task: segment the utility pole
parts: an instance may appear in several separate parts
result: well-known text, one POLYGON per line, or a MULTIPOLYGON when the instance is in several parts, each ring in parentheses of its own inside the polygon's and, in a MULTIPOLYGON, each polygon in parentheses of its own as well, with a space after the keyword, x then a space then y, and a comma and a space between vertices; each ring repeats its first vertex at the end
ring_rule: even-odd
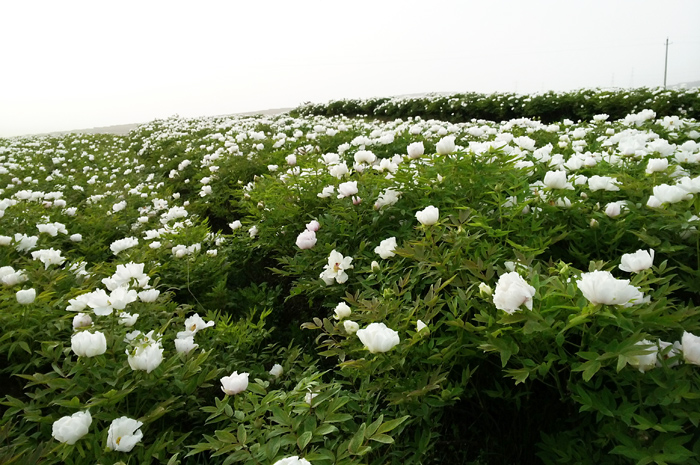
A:
POLYGON ((667 82, 667 73, 668 53, 668 49, 669 41, 668 37, 667 37, 665 45, 665 58, 664 77, 664 89, 666 88, 667 82))

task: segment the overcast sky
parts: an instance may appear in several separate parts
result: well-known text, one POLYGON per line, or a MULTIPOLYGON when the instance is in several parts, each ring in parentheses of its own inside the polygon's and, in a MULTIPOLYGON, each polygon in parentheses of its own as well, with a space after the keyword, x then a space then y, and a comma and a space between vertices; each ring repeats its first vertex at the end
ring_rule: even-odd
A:
POLYGON ((172 116, 204 116, 295 106, 304 102, 445 91, 510 92, 526 93, 548 90, 570 90, 585 87, 635 87, 663 85, 665 41, 669 36, 668 84, 700 80, 700 0, 597 0, 593 1, 529 0, 468 0, 236 1, 159 2, 155 1, 7 1, 0 2, 0 137, 52 131, 141 122, 172 116))

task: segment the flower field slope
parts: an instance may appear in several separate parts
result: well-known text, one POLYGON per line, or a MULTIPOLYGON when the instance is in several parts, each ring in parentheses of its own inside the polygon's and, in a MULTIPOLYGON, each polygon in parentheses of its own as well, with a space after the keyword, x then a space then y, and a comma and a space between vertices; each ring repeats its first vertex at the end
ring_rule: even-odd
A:
MULTIPOLYGON (((648 106, 619 115, 593 114, 576 123, 566 118, 433 119, 418 112, 378 115, 381 119, 345 116, 341 113, 157 120, 125 135, 85 135, 0 139, 0 462, 5 463, 259 464, 512 463, 700 463, 698 392, 700 388, 700 218, 700 126, 690 106, 676 113, 648 106)), ((682 91, 684 102, 697 98, 697 91, 682 91)), ((556 107, 559 96, 550 96, 547 109, 556 107)))

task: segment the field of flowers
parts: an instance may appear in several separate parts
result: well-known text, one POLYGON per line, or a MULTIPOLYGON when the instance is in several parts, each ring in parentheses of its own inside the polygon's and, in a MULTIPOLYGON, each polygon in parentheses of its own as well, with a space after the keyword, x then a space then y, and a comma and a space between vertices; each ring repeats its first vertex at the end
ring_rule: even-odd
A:
MULTIPOLYGON (((124 136, 86 135, 0 139, 0 463, 250 464, 521 463, 700 463, 700 234, 700 125, 688 106, 661 115, 646 107, 617 119, 601 113, 580 121, 529 119, 447 121, 408 116, 391 120, 343 116, 295 115, 157 120, 124 136)), ((683 91, 684 98, 699 100, 700 89, 683 91)))

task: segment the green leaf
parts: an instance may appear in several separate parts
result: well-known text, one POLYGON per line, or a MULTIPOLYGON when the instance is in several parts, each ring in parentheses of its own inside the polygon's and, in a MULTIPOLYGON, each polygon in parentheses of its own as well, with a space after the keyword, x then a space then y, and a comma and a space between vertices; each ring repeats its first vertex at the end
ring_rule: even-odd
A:
POLYGON ((411 416, 407 415, 393 420, 391 420, 383 423, 377 430, 377 434, 386 433, 394 429, 406 421, 411 416))
POLYGON ((310 431, 306 431, 300 435, 297 440, 297 444, 300 450, 303 450, 308 444, 311 440, 313 436, 312 432, 310 431))
POLYGON ((358 430, 351 439, 348 445, 348 450, 351 454, 355 454, 355 455, 359 454, 360 447, 364 441, 365 435, 364 435, 366 428, 366 424, 362 423, 358 429, 358 430))
POLYGON ((386 444, 390 444, 394 442, 394 440, 391 436, 384 434, 377 434, 369 438, 371 440, 386 444))
POLYGON ((246 444, 247 436, 246 431, 244 426, 243 424, 239 424, 237 430, 237 436, 238 442, 242 445, 246 444))

